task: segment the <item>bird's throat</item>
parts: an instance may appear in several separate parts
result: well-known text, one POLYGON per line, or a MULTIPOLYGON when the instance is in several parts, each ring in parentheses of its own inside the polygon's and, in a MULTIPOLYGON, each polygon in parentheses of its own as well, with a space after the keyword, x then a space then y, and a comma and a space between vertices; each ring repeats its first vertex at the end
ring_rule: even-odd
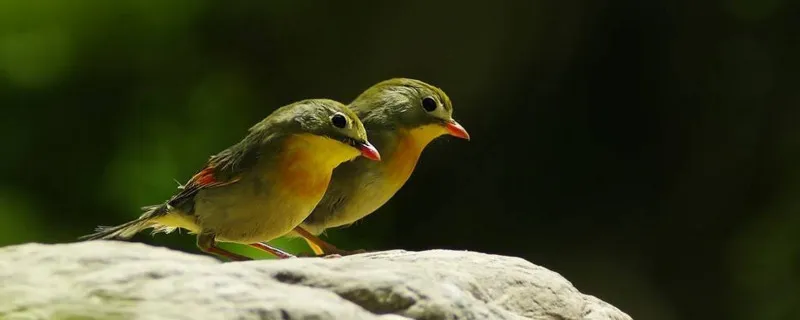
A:
POLYGON ((411 139, 418 148, 420 153, 431 141, 442 135, 447 133, 446 128, 441 125, 437 124, 430 124, 415 128, 407 131, 406 135, 411 139))
POLYGON ((392 189, 399 189, 409 179, 425 147, 434 139, 446 133, 445 129, 439 125, 427 125, 415 129, 400 131, 397 138, 395 146, 390 158, 385 160, 384 177, 392 189))

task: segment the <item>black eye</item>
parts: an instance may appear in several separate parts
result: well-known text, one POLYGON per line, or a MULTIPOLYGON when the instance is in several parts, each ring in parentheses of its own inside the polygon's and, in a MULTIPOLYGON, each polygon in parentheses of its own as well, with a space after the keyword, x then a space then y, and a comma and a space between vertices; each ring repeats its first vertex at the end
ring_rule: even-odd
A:
POLYGON ((331 121, 334 126, 338 128, 345 128, 347 124, 347 121, 345 117, 341 114, 337 113, 338 114, 334 114, 331 118, 331 121))
POLYGON ((430 112, 435 111, 438 106, 436 100, 431 97, 424 97, 422 101, 422 105, 425 111, 430 112))

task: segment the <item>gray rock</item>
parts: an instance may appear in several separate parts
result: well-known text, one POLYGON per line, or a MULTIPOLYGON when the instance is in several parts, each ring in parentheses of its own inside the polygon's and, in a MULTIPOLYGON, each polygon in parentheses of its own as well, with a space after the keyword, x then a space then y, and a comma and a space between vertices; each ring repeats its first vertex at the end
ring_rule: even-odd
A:
POLYGON ((458 251, 434 250, 421 252, 391 251, 363 254, 334 259, 308 258, 222 263, 211 257, 191 254, 135 243, 108 241, 93 241, 57 245, 29 244, 0 248, 0 319, 379 319, 383 320, 412 319, 631 319, 628 315, 594 297, 582 294, 560 275, 519 258, 458 251))

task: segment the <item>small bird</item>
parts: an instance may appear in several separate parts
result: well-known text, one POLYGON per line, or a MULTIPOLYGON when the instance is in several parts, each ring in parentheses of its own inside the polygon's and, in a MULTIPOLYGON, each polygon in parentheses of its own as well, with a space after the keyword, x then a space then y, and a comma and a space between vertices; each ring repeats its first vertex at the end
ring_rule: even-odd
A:
POLYGON ((236 260, 249 260, 249 258, 218 248, 217 241, 246 244, 271 253, 281 259, 294 256, 264 243, 289 232, 306 218, 324 195, 335 167, 360 155, 371 160, 380 161, 380 154, 368 141, 365 129, 358 116, 341 103, 326 99, 310 99, 297 102, 280 108, 249 129, 249 133, 244 139, 210 158, 204 168, 196 174, 165 203, 142 208, 145 212, 137 219, 114 227, 98 227, 96 233, 81 237, 81 239, 127 239, 146 228, 154 228, 153 233, 162 232, 168 233, 182 227, 197 235, 197 246, 205 252, 236 260))
POLYGON ((449 97, 440 89, 424 82, 412 79, 396 78, 378 83, 360 94, 349 106, 363 122, 371 139, 383 156, 382 162, 372 162, 359 159, 341 165, 334 170, 333 177, 324 197, 310 215, 288 236, 293 237, 301 236, 306 240, 316 255, 333 254, 339 255, 355 253, 341 250, 317 237, 327 228, 349 225, 373 212, 386 203, 409 179, 424 148, 434 139, 445 134, 468 140, 470 136, 464 128, 452 118, 453 108, 449 97))

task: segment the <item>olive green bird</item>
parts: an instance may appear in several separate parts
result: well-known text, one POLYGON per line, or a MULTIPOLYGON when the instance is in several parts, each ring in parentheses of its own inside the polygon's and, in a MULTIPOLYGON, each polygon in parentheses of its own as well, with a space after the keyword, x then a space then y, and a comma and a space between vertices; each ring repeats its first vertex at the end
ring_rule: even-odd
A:
POLYGON ((165 203, 143 208, 145 212, 138 219, 113 227, 99 227, 96 233, 82 237, 82 239, 126 239, 145 229, 154 228, 153 233, 170 232, 180 227, 197 235, 197 246, 203 251, 236 260, 248 260, 249 258, 218 248, 217 241, 240 243, 258 248, 284 258, 292 255, 263 243, 283 235, 292 230, 308 216, 324 195, 335 167, 360 155, 372 160, 380 160, 379 152, 368 142, 366 131, 358 116, 341 103, 325 99, 310 99, 297 102, 280 108, 249 129, 249 133, 243 140, 210 158, 204 168, 196 174, 165 203))
POLYGON ((397 78, 380 82, 359 95, 348 107, 354 111, 363 122, 370 138, 382 155, 382 161, 377 162, 358 159, 343 164, 334 170, 333 176, 325 195, 314 210, 290 236, 302 236, 317 255, 351 253, 338 248, 316 237, 328 228, 349 225, 373 212, 386 203, 409 179, 424 148, 434 139, 445 134, 469 140, 469 133, 452 117, 453 108, 449 97, 440 89, 424 82, 411 79, 397 78))

